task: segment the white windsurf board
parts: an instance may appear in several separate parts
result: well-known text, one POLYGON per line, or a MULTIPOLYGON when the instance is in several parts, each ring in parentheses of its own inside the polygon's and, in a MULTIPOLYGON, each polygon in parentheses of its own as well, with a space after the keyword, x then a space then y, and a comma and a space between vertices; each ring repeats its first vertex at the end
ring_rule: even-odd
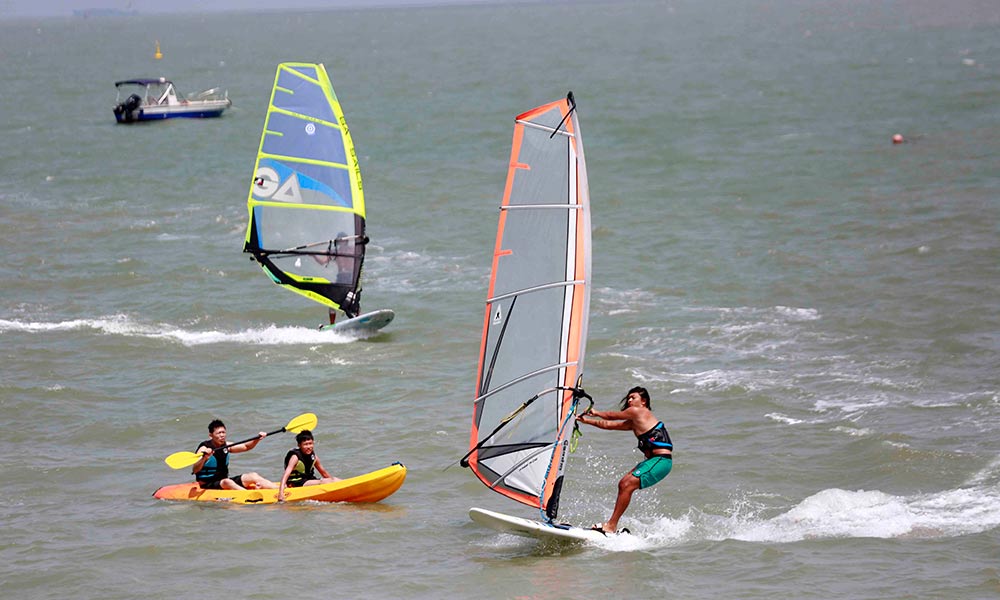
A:
POLYGON ((394 318, 394 311, 387 309, 381 309, 376 311, 363 314, 353 318, 330 325, 326 325, 319 327, 323 331, 332 331, 336 333, 359 336, 363 336, 370 335, 378 331, 390 323, 394 318))
POLYGON ((561 524, 554 524, 512 516, 478 508, 470 508, 469 515, 474 522, 498 531, 529 537, 541 540, 556 540, 565 542, 584 541, 599 542, 622 534, 606 534, 596 530, 561 524))

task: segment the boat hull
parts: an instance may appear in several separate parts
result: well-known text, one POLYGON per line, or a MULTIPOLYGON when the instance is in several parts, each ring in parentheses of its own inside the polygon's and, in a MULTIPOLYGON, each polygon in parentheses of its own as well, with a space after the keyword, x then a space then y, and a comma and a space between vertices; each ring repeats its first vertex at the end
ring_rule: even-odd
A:
POLYGON ((222 116, 223 112, 231 105, 230 101, 200 103, 196 106, 186 105, 188 106, 180 106, 144 107, 134 111, 128 111, 119 106, 115 108, 114 112, 117 123, 128 123, 150 121, 156 121, 174 118, 216 118, 222 116))
MULTIPOLYGON (((369 503, 380 501, 396 492, 402 485, 406 476, 406 468, 399 462, 388 467, 358 476, 326 484, 293 488, 286 488, 286 502, 299 502, 303 501, 330 502, 369 503)), ((195 481, 164 486, 154 491, 153 498, 168 500, 214 502, 223 502, 239 504, 277 504, 277 489, 245 490, 203 490, 195 481)))

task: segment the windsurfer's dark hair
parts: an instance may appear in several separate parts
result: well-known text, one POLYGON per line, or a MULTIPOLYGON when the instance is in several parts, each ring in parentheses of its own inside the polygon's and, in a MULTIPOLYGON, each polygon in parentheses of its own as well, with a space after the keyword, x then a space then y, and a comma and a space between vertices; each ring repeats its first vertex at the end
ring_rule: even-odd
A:
POLYGON ((643 387, 637 386, 630 389, 623 398, 621 402, 621 410, 625 410, 628 406, 628 397, 633 393, 638 393, 643 400, 646 406, 646 408, 651 410, 651 400, 648 391, 643 387))
POLYGON ((221 427, 226 428, 225 424, 219 419, 214 419, 209 423, 208 428, 209 433, 212 434, 217 428, 221 427))
POLYGON ((305 441, 310 440, 315 440, 311 431, 307 429, 308 430, 304 430, 297 434, 296 438, 296 442, 300 444, 305 441))

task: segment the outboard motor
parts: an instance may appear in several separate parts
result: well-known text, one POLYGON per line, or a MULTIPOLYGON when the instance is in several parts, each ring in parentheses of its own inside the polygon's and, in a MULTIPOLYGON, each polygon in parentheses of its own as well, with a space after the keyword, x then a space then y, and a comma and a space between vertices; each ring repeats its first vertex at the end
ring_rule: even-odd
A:
POLYGON ((136 120, 135 113, 142 105, 142 98, 136 94, 131 94, 126 100, 115 107, 115 114, 121 117, 121 122, 131 122, 136 120))
POLYGON ((126 99, 124 108, 127 122, 135 120, 135 112, 138 110, 142 103, 142 98, 136 94, 132 94, 126 99))

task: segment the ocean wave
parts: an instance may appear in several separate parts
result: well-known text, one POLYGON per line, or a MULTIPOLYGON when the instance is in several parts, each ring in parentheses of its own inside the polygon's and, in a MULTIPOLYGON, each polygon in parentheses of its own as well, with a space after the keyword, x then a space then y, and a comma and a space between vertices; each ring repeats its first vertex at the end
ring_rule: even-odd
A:
POLYGON ((948 538, 978 533, 1000 527, 1000 459, 997 459, 959 488, 937 492, 902 496, 875 490, 826 489, 807 497, 783 512, 775 515, 774 496, 757 492, 736 493, 730 500, 722 515, 709 513, 694 507, 680 517, 626 515, 620 524, 631 529, 633 535, 610 537, 599 545, 610 550, 629 551, 675 546, 690 542, 735 540, 756 543, 791 543, 808 540, 855 538, 903 539, 910 538, 948 538))
POLYGON ((826 489, 806 498, 786 512, 770 518, 747 517, 736 512, 714 539, 734 539, 743 541, 785 543, 813 539, 838 538, 863 538, 952 537, 990 530, 1000 526, 1000 486, 994 481, 989 486, 975 485, 933 493, 910 496, 899 496, 876 490, 862 490, 826 489))
POLYGON ((0 319, 0 333, 7 332, 47 333, 90 330, 101 334, 175 341, 186 346, 195 346, 227 343, 271 346, 303 344, 340 344, 352 342, 357 338, 328 331, 302 327, 280 327, 273 325, 236 331, 210 330, 201 331, 189 330, 166 324, 143 324, 123 314, 95 319, 77 319, 55 322, 17 321, 0 319))

